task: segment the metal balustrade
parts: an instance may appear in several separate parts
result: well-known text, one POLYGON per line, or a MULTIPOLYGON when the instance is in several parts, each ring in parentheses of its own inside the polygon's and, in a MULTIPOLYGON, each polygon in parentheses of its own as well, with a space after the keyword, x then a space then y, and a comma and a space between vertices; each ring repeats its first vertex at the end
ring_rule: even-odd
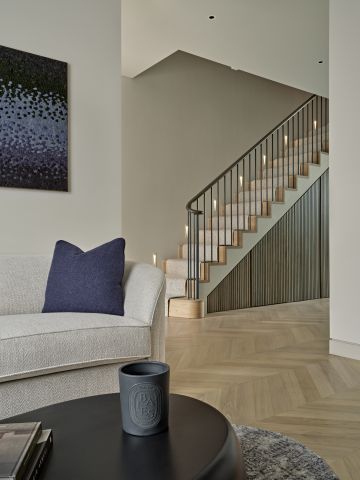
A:
POLYGON ((240 246, 242 233, 256 230, 256 219, 260 216, 269 216, 272 202, 283 202, 285 189, 296 188, 296 180, 299 175, 308 175, 308 164, 320 163, 320 151, 328 152, 328 99, 314 95, 272 130, 187 203, 188 223, 186 230, 188 244, 184 246, 188 264, 187 295, 190 299, 199 299, 199 282, 207 279, 207 264, 224 262, 224 250, 228 247, 240 246))

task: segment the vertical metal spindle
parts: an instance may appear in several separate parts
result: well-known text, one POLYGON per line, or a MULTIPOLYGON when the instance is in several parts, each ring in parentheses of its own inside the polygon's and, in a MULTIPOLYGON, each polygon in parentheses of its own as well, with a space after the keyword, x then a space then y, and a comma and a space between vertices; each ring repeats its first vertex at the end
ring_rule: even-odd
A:
MULTIPOLYGON (((203 208, 204 220, 206 217, 206 191, 203 195, 203 208)), ((206 243, 204 240, 203 245, 203 258, 204 264, 206 261, 206 243)), ((209 220, 212 221, 212 219, 209 220)), ((211 210, 210 211, 211 213, 211 210)))
POLYGON ((191 297, 191 271, 190 250, 190 244, 191 226, 190 228, 191 220, 191 214, 189 209, 188 214, 188 219, 187 240, 187 245, 188 243, 187 252, 188 270, 187 291, 187 295, 190 300, 191 297))
MULTIPOLYGON (((230 171, 230 206, 231 210, 230 217, 230 242, 232 246, 233 240, 233 179, 232 168, 230 171)), ((226 241, 225 244, 226 246, 226 241)))
POLYGON ((242 229, 245 230, 245 157, 242 161, 242 186, 241 184, 243 195, 242 194, 243 201, 243 218, 242 229))
POLYGON ((320 151, 324 150, 323 149, 323 98, 321 95, 320 100, 320 129, 321 127, 320 136, 320 151))
POLYGON ((298 154, 297 152, 298 162, 298 166, 297 171, 299 175, 300 171, 300 112, 298 112, 297 115, 297 140, 298 144, 297 146, 298 154))
MULTIPOLYGON (((217 213, 217 232, 218 240, 219 242, 220 234, 220 224, 219 220, 220 216, 220 203, 219 186, 219 179, 217 182, 217 200, 218 204, 217 213)), ((226 215, 226 205, 224 205, 224 215, 226 215)))
POLYGON ((274 201, 274 173, 273 169, 274 155, 274 136, 272 133, 271 140, 271 163, 272 167, 271 167, 272 185, 272 196, 271 200, 274 201))
POLYGON ((289 121, 287 121, 287 168, 288 172, 287 187, 289 188, 290 169, 290 145, 289 147, 290 141, 290 137, 289 132, 290 134, 290 128, 289 121))
POLYGON ((280 151, 279 134, 279 129, 277 129, 277 163, 276 167, 277 173, 277 188, 279 188, 279 176, 280 174, 279 169, 280 155, 280 151))
MULTIPOLYGON (((266 138, 266 144, 265 142, 266 147, 266 151, 264 165, 265 170, 266 174, 266 200, 267 204, 266 211, 267 213, 268 203, 268 167, 267 169, 268 163, 268 138, 266 138)), ((261 207, 262 209, 262 206, 261 207)))
POLYGON ((193 298, 193 290, 192 292, 193 284, 193 273, 192 254, 192 237, 193 233, 192 224, 192 212, 190 213, 189 224, 189 245, 188 254, 190 265, 190 279, 189 286, 191 293, 190 297, 193 298))
MULTIPOLYGON (((262 204, 263 198, 263 177, 262 164, 261 164, 262 160, 262 149, 263 151, 262 143, 260 143, 260 150, 259 154, 260 158, 260 166, 261 166, 260 171, 261 178, 260 185, 260 215, 261 213, 262 204)), ((255 186, 257 183, 257 178, 255 178, 255 186)), ((257 198, 255 204, 257 209, 257 198)), ((256 148, 255 150, 255 160, 256 158, 256 148)), ((255 214, 257 215, 257 211, 255 214)))
POLYGON ((311 114, 312 124, 311 126, 312 130, 311 147, 311 160, 313 163, 314 159, 314 114, 313 101, 312 99, 311 106, 311 114))
MULTIPOLYGON (((257 201, 257 164, 257 149, 255 148, 255 185, 255 210, 254 214, 256 217, 257 213, 257 208, 258 210, 257 201)), ((251 184, 251 177, 249 182, 250 188, 251 189, 252 189, 251 184)), ((260 162, 261 164, 261 160, 260 158, 260 162)))
POLYGON ((307 163, 309 163, 309 152, 310 148, 309 139, 310 134, 309 125, 309 104, 307 104, 307 127, 306 131, 307 135, 307 163))
POLYGON ((237 191, 236 196, 236 200, 237 218, 237 230, 239 230, 239 192, 239 165, 237 162, 236 171, 237 186, 236 191, 237 191))
POLYGON ((304 170, 305 154, 304 156, 305 150, 305 110, 303 107, 302 112, 302 160, 303 168, 304 170))
MULTIPOLYGON (((223 178, 224 180, 224 206, 225 210, 224 219, 224 236, 225 246, 226 244, 226 173, 223 178)), ((218 255, 218 262, 219 260, 219 253, 218 255)))
POLYGON ((210 232, 211 238, 210 242, 211 246, 211 262, 213 262, 213 191, 211 186, 210 191, 210 210, 211 214, 210 227, 210 232))
POLYGON ((192 214, 193 220, 193 238, 192 245, 193 271, 194 278, 192 282, 192 298, 195 298, 195 293, 196 273, 196 214, 192 214))
POLYGON ((282 133, 283 143, 282 160, 282 187, 284 190, 285 184, 284 180, 285 174, 285 128, 283 124, 282 127, 282 133))
POLYGON ((325 145, 326 151, 328 151, 329 139, 329 134, 328 125, 329 121, 328 110, 329 101, 326 97, 325 102, 325 139, 326 147, 325 145))
MULTIPOLYGON (((249 207, 249 212, 247 216, 249 219, 249 215, 251 217, 252 210, 251 193, 251 153, 249 153, 248 162, 248 179, 249 177, 248 184, 248 189, 249 207)), ((245 216, 244 218, 244 230, 245 228, 245 216)), ((249 223, 247 223, 247 228, 248 230, 249 223)))
POLYGON ((199 251, 200 253, 199 236, 199 215, 198 213, 195 215, 196 219, 196 226, 195 224, 196 230, 196 262, 195 266, 196 270, 195 277, 195 298, 198 299, 199 297, 199 281, 200 277, 199 273, 200 263, 200 258, 199 251))
POLYGON ((319 98, 317 95, 316 100, 316 152, 320 151, 319 150, 319 132, 318 134, 319 129, 319 125, 318 108, 318 102, 319 98))
MULTIPOLYGON (((204 213, 204 209, 202 209, 203 226, 204 236, 205 238, 206 232, 208 228, 207 220, 204 213)), ((199 261, 201 265, 201 261, 200 244, 200 240, 199 243, 199 261)), ((205 263, 204 264, 204 273, 205 271, 205 263)), ((201 201, 201 197, 199 197, 199 201, 201 201)), ((200 277, 201 275, 201 269, 200 271, 200 277)), ((205 262, 205 261, 203 258, 203 262, 205 262)), ((204 274, 205 276, 205 273, 204 274)))
POLYGON ((294 115, 292 118, 292 173, 293 177, 295 175, 294 160, 295 149, 294 136, 294 115))

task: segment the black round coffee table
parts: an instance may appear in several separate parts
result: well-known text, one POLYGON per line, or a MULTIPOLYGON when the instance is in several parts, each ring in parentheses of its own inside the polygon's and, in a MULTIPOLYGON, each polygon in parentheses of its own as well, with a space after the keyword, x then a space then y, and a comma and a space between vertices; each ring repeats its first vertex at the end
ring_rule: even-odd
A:
POLYGON ((200 401, 181 395, 170 395, 170 415, 168 432, 148 437, 137 437, 123 433, 121 426, 120 402, 118 394, 109 394, 70 401, 35 410, 6 420, 13 422, 41 421, 44 429, 52 428, 54 437, 54 446, 43 469, 41 479, 46 480, 99 480, 183 480, 198 479, 221 480, 245 480, 246 477, 238 441, 230 424, 222 414, 212 407, 200 401))

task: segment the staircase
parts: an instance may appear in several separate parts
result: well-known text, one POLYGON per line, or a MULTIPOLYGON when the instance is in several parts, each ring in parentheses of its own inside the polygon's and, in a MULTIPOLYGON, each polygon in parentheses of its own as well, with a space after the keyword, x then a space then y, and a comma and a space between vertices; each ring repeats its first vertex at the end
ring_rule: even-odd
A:
POLYGON ((184 229, 185 239, 178 249, 178 258, 164 260, 164 267, 167 281, 166 298, 166 309, 169 309, 169 316, 196 318, 203 316, 206 309, 206 298, 217 285, 280 219, 328 168, 328 99, 314 95, 255 145, 187 203, 188 222, 184 229))

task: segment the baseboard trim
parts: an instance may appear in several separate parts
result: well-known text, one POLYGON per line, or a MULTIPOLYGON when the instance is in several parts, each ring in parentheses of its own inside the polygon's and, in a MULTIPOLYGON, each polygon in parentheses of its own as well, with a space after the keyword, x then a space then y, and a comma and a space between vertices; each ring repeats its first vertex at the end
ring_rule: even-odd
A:
POLYGON ((353 343, 334 339, 330 339, 329 346, 329 353, 335 355, 339 356, 353 359, 360 360, 360 344, 353 343))

